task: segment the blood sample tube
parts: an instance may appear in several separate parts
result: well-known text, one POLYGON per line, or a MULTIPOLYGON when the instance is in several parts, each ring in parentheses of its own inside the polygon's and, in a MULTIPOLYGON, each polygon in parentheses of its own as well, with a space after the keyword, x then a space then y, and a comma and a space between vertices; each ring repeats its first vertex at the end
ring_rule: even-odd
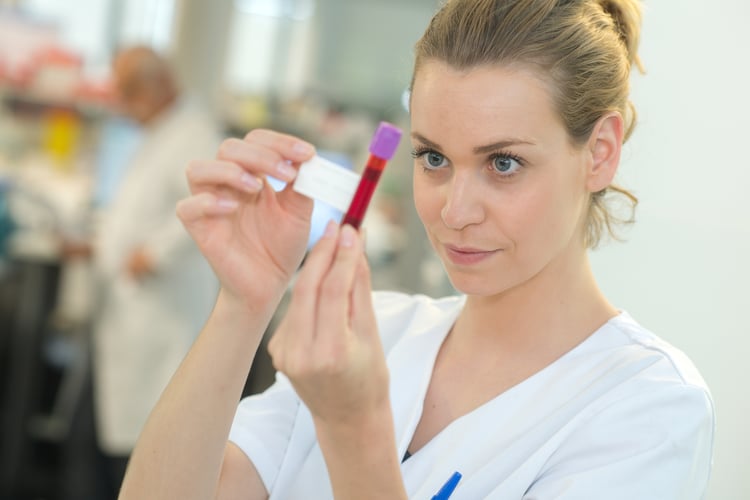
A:
POLYGON ((392 158, 399 143, 402 133, 398 127, 386 122, 381 122, 373 137, 369 149, 370 154, 356 190, 348 209, 341 224, 350 224, 356 229, 360 226, 375 189, 388 160, 392 158))

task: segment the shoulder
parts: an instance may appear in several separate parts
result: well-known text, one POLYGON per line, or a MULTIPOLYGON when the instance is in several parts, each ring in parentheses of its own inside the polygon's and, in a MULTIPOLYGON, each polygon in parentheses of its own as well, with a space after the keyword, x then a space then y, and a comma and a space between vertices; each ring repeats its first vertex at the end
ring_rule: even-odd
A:
POLYGON ((373 292, 373 303, 379 330, 386 353, 400 339, 407 335, 415 335, 430 331, 436 326, 454 320, 466 300, 463 296, 451 296, 440 298, 432 298, 424 295, 387 291, 373 292))
POLYGON ((638 358, 647 357, 656 361, 649 372, 653 378, 658 378, 659 381, 693 388, 708 395, 709 391, 708 386, 693 362, 683 351, 664 340, 640 324, 627 313, 623 312, 605 325, 611 332, 612 336, 618 336, 626 355, 631 358, 638 358))
POLYGON ((583 349, 584 355, 577 361, 590 366, 598 365, 596 383, 608 388, 590 409, 594 412, 607 409, 639 406, 645 410, 644 403, 648 402, 648 411, 654 421, 661 417, 666 425, 673 419, 690 416, 712 427, 714 418, 714 405, 708 386, 693 362, 684 352, 664 340, 637 322, 628 313, 622 313, 609 321, 587 341, 588 346, 583 349))
POLYGON ((641 325, 626 313, 622 313, 609 321, 569 354, 552 375, 556 381, 565 383, 569 392, 561 397, 574 401, 580 410, 570 431, 610 435, 615 429, 620 436, 630 435, 643 445, 652 437, 656 442, 688 443, 692 440, 705 451, 713 447, 715 419, 715 409, 709 388, 696 367, 686 354, 641 325))
POLYGON ((532 490, 541 497, 580 498, 584 491, 595 491, 595 482, 603 491, 616 492, 611 498, 699 498, 706 487, 710 472, 715 430, 715 412, 709 389, 692 361, 681 351, 654 334, 623 313, 603 326, 572 354, 566 370, 556 378, 567 387, 577 387, 568 393, 566 401, 579 409, 558 436, 560 438, 532 490))
POLYGON ((611 351, 611 372, 621 370, 627 374, 611 392, 594 406, 582 432, 592 438, 588 442, 612 440, 619 447, 631 442, 630 452, 646 456, 661 455, 664 463, 684 468, 686 478, 690 469, 694 471, 695 488, 704 488, 710 470, 715 431, 715 408, 709 388, 693 361, 682 351, 640 324, 627 313, 622 313, 606 324, 607 332, 619 347, 611 351))

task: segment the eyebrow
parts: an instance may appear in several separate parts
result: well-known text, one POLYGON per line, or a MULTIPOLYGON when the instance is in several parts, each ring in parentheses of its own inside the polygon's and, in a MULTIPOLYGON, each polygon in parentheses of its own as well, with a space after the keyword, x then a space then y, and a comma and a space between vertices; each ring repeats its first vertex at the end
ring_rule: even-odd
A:
MULTIPOLYGON (((484 154, 516 145, 534 145, 535 143, 527 140, 516 138, 510 138, 493 143, 474 147, 472 151, 476 154, 484 154)), ((426 138, 419 133, 413 132, 411 136, 428 147, 438 150, 442 150, 442 148, 436 143, 426 138)))

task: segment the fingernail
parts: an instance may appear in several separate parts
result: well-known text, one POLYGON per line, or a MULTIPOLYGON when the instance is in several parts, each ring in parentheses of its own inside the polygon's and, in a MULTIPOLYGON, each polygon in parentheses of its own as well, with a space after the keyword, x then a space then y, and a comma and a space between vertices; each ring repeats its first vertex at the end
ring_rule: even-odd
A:
POLYGON ((313 152, 313 148, 310 144, 302 142, 297 142, 292 148, 295 153, 302 155, 308 155, 312 153, 313 152))
POLYGON ((337 227, 336 223, 332 220, 330 220, 326 226, 323 236, 323 237, 328 238, 334 238, 337 232, 337 227))
POLYGON ((246 172, 241 175, 241 181, 245 187, 254 192, 260 190, 263 186, 261 179, 246 172))
POLYGON ((285 161, 280 161, 276 167, 276 171, 279 176, 280 180, 289 182, 293 180, 296 176, 297 170, 285 161))
POLYGON ((340 242, 340 246, 345 247, 352 247, 354 243, 356 236, 357 236, 356 231, 353 227, 347 224, 348 225, 344 225, 341 231, 340 242))

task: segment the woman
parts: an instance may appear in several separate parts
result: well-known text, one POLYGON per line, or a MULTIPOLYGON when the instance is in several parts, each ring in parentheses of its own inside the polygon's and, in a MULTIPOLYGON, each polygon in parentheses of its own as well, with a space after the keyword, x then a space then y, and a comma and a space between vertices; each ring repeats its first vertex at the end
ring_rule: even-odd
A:
POLYGON ((689 360, 607 301, 592 276, 586 253, 617 220, 605 204, 609 193, 633 197, 612 184, 633 120, 627 93, 630 66, 635 62, 640 16, 635 0, 451 0, 437 13, 418 45, 411 97, 415 203, 430 240, 460 296, 441 299, 371 292, 361 237, 351 227, 330 225, 297 277, 289 310, 268 347, 282 377, 264 394, 235 405, 261 335, 305 251, 312 202, 289 189, 276 194, 259 180, 268 174, 292 181, 297 165, 313 156, 312 145, 271 131, 253 131, 243 140, 226 140, 214 161, 193 163, 188 172, 193 196, 181 202, 177 212, 218 275, 223 287, 210 320, 152 414, 134 454, 121 494, 126 498, 432 498, 456 471, 462 475, 451 498, 701 498, 709 477, 714 415, 707 387, 689 360))

